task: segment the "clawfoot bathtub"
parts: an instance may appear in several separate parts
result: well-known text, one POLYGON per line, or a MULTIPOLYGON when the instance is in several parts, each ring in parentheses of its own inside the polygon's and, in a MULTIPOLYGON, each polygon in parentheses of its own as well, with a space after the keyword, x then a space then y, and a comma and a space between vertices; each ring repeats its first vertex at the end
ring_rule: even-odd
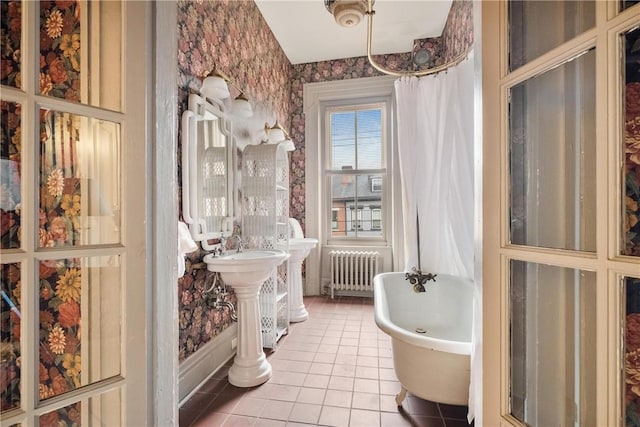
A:
POLYGON ((421 293, 414 292, 413 287, 406 279, 403 272, 381 273, 374 278, 375 321, 379 328, 391 336, 395 372, 402 386, 400 393, 396 396, 397 405, 401 406, 407 391, 418 397, 435 402, 457 405, 467 405, 470 379, 470 354, 471 348, 473 285, 471 280, 453 276, 438 274, 435 282, 429 282, 425 285, 426 291, 421 293))

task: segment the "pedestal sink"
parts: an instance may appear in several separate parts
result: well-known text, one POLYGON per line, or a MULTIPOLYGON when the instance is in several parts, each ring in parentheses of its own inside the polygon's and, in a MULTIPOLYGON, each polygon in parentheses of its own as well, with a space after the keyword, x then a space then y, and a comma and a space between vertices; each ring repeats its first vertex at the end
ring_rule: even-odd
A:
POLYGON ((263 351, 260 315, 258 297, 262 283, 271 275, 276 267, 289 258, 289 254, 281 250, 251 250, 214 257, 212 254, 205 256, 203 260, 207 265, 208 270, 220 273, 223 281, 234 289, 237 297, 238 305, 238 340, 237 353, 228 374, 229 382, 233 385, 239 387, 250 387, 262 384, 270 378, 272 370, 263 351))
POLYGON ((301 269, 302 263, 309 253, 317 244, 318 240, 314 238, 291 238, 289 241, 289 252, 291 256, 289 260, 290 269, 289 286, 290 322, 301 322, 308 319, 308 313, 303 301, 302 276, 301 269))

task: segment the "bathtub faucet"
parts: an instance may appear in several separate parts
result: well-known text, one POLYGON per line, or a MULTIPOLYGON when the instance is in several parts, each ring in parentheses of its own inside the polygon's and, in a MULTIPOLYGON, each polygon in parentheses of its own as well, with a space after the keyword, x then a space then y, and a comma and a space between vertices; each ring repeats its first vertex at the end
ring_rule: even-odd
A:
POLYGON ((425 292, 425 284, 429 281, 436 281, 437 274, 429 273, 423 274, 421 270, 420 270, 415 267, 412 268, 412 273, 405 273, 405 280, 409 280, 409 281, 413 286, 414 291, 417 293, 421 292, 425 292))

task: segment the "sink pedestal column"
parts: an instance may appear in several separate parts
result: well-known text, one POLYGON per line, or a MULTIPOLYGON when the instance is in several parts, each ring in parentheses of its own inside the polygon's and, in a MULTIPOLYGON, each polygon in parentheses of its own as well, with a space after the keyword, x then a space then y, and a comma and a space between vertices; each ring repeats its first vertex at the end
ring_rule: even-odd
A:
POLYGON ((289 240, 289 250, 290 256, 289 260, 290 266, 289 289, 289 302, 290 308, 289 312, 290 322, 301 322, 307 320, 309 316, 303 301, 302 272, 301 274, 302 263, 316 245, 318 241, 312 238, 295 238, 289 240))
POLYGON ((269 380, 272 373, 272 368, 266 358, 263 348, 258 297, 262 281, 255 283, 244 283, 238 284, 228 283, 235 291, 237 297, 238 311, 238 339, 237 352, 233 364, 228 373, 229 382, 233 385, 239 387, 250 387, 259 385, 269 380))
POLYGON ((308 251, 304 251, 306 253, 299 253, 290 249, 291 256, 289 260, 291 270, 290 271, 291 276, 289 277, 290 317, 290 322, 301 322, 308 319, 308 311, 307 311, 303 301, 302 275, 301 270, 303 261, 308 253, 308 251))

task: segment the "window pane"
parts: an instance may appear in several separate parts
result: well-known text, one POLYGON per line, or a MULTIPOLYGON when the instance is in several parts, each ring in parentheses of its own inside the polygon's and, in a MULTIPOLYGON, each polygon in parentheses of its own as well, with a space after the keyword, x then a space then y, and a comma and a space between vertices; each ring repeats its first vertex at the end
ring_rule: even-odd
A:
POLYGON ((542 1, 527 0, 529 1, 508 1, 509 13, 509 54, 510 70, 514 70, 591 28, 595 25, 595 1, 576 0, 558 1, 540 0, 542 1))
POLYGON ((354 169, 356 166, 356 133, 355 112, 345 112, 343 113, 331 113, 331 169, 337 170, 348 169, 354 169))
POLYGON ((594 350, 596 346, 596 273, 519 261, 510 261, 510 413, 520 421, 532 426, 571 425, 592 425, 595 418, 596 396, 596 360, 594 350))
POLYGON ((115 123, 67 113, 45 110, 41 110, 40 179, 40 247, 71 246, 118 243, 120 238, 120 126, 115 123))
POLYGON ((44 414, 39 417, 39 427, 45 427, 69 426, 72 427, 84 425, 114 426, 122 424, 120 397, 120 389, 116 389, 97 396, 94 396, 82 402, 77 402, 59 409, 44 414))
POLYGON ((331 177, 331 216, 336 219, 336 227, 332 227, 332 237, 379 237, 383 236, 381 223, 382 213, 382 191, 371 191, 371 175, 341 175, 331 177))
POLYGON ((357 169, 379 169, 383 167, 382 162, 382 141, 381 118, 381 110, 371 110, 359 111, 357 114, 357 169))
POLYGON ((640 149, 640 30, 636 29, 624 35, 625 54, 623 58, 625 67, 625 82, 624 107, 625 111, 624 120, 624 168, 625 174, 623 194, 622 242, 621 252, 623 255, 640 256, 640 149))
POLYGON ((629 426, 640 425, 640 279, 628 277, 623 280, 624 286, 624 299, 626 302, 626 313, 624 325, 624 357, 623 386, 625 425, 629 426))
POLYGON ((0 221, 1 249, 20 248, 21 244, 20 228, 21 222, 20 204, 21 200, 21 153, 22 149, 21 134, 21 105, 12 102, 0 101, 0 121, 2 125, 2 133, 0 145, 0 221))
POLYGON ((22 6, 21 1, 0 1, 0 32, 2 35, 2 40, 0 43, 0 84, 18 88, 22 88, 21 67, 21 52, 22 6))
POLYGON ((120 94, 121 78, 121 3, 116 1, 82 3, 87 13, 81 13, 80 2, 72 1, 58 1, 54 2, 42 1, 40 5, 40 94, 115 110, 120 110, 121 106, 120 94))
POLYGON ((0 410, 3 412, 20 407, 21 397, 20 389, 21 383, 20 367, 21 347, 20 336, 21 312, 21 272, 19 263, 0 264, 0 280, 1 284, 0 291, 1 295, 0 302, 0 337, 2 349, 0 356, 0 410))
POLYGON ((73 259, 45 260, 39 263, 40 344, 39 348, 40 396, 42 400, 68 392, 80 387, 120 374, 121 332, 121 307, 122 303, 120 257, 114 256, 73 259))
POLYGON ((510 239, 512 244, 586 251, 595 251, 595 213, 596 209, 595 160, 595 49, 566 63, 511 88, 509 149, 510 159, 510 239))
POLYGON ((332 228, 332 237, 355 237, 355 218, 351 218, 351 211, 355 205, 355 176, 351 175, 331 176, 331 212, 336 212, 336 228, 332 228))

